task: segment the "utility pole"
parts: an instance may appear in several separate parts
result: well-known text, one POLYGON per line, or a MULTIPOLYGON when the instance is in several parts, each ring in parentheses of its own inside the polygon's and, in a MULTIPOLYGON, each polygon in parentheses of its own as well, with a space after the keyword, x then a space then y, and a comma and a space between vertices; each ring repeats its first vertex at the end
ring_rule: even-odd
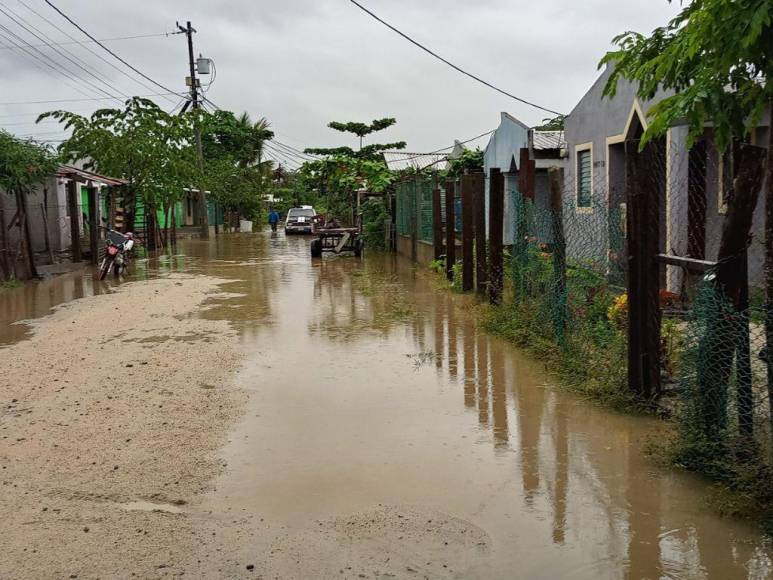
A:
MULTIPOLYGON (((189 58, 190 76, 190 95, 191 99, 190 103, 193 110, 197 109, 201 106, 198 96, 198 81, 196 75, 196 63, 194 55, 192 35, 197 31, 192 26, 190 21, 187 21, 186 26, 177 25, 179 31, 186 34, 187 38, 189 58)), ((206 195, 206 188, 204 184, 200 182, 198 194, 198 204, 199 211, 198 220, 200 228, 200 237, 203 239, 209 239, 209 230, 206 195)), ((196 119, 194 128, 197 153, 197 161, 199 170, 203 176, 204 167, 202 143, 200 125, 196 119)))

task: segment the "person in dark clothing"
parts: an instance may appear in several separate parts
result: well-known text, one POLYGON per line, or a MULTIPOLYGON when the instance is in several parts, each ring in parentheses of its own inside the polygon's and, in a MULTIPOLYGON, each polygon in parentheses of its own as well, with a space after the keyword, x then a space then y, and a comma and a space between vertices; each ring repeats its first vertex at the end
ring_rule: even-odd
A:
POLYGON ((278 212, 272 208, 269 214, 268 219, 269 223, 273 232, 277 230, 277 225, 279 221, 280 217, 278 212))

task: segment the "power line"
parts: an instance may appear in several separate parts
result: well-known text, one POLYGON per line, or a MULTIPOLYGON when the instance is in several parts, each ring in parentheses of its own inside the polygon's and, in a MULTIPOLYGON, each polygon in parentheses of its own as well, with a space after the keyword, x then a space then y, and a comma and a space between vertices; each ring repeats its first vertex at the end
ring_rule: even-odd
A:
MULTIPOLYGON (((14 39, 13 36, 20 38, 4 26, 0 24, 0 39, 5 39, 10 45, 11 49, 21 51, 21 54, 27 58, 32 60, 34 66, 45 72, 45 68, 41 64, 59 74, 63 76, 68 83, 78 92, 89 97, 89 93, 82 88, 76 83, 72 83, 73 79, 64 73, 58 68, 25 47, 23 39, 21 44, 14 39), (2 31, 7 31, 7 34, 2 31)), ((114 97, 107 97, 107 100, 112 100, 114 97)))
MULTIPOLYGON (((52 40, 48 36, 4 4, 0 4, 0 13, 3 14, 25 31, 42 42, 56 53, 89 75, 112 91, 126 97, 127 95, 109 83, 98 76, 88 68, 88 64, 65 48, 61 49, 51 46, 50 41, 52 40)), ((74 75, 81 80, 106 95, 115 96, 114 94, 102 89, 81 76, 79 77, 72 71, 58 63, 60 67, 74 75)), ((36 48, 32 47, 37 51, 44 54, 36 48)))
POLYGON ((514 95, 502 89, 459 67, 409 36, 390 24, 362 5, 355 0, 348 0, 353 4, 376 20, 390 29, 422 50, 459 72, 496 91, 517 101, 543 111, 560 116, 564 115, 563 114, 514 95))
MULTIPOLYGON (((17 105, 29 105, 44 104, 65 103, 74 102, 93 101, 112 100, 112 97, 89 97, 85 98, 61 99, 52 100, 22 101, 4 102, 0 102, 0 105, 4 106, 17 105)), ((156 96, 175 95, 179 96, 179 92, 167 92, 163 93, 154 93, 142 95, 136 95, 137 97, 144 98, 156 96)))
MULTIPOLYGON (((88 42, 77 41, 74 37, 62 29, 49 19, 31 7, 22 0, 16 0, 31 12, 67 37, 76 43, 82 45, 85 50, 92 54, 130 80, 137 83, 147 89, 153 91, 153 88, 134 78, 124 70, 108 60, 98 53, 87 46, 88 42)), ((169 102, 173 103, 175 102, 167 97, 163 97, 169 102)), ((166 33, 167 37, 170 34, 179 34, 175 32, 170 33, 166 33)))
POLYGON ((169 93, 173 93, 176 92, 159 83, 130 64, 94 37, 49 0, 44 0, 48 5, 79 30, 108 53, 145 79, 169 93))
MULTIPOLYGON (((166 32, 164 33, 154 33, 130 36, 106 38, 107 39, 100 39, 100 42, 109 42, 126 40, 141 39, 157 37, 168 37, 172 35, 180 34, 177 32, 166 32)), ((74 41, 52 43, 53 46, 82 45, 87 45, 95 42, 91 40, 81 41, 72 40, 74 41)), ((42 44, 40 45, 31 45, 37 48, 48 46, 47 44, 42 44)), ((8 50, 8 47, 0 47, 0 50, 8 50)), ((29 6, 23 3, 24 4, 29 10, 29 6)))

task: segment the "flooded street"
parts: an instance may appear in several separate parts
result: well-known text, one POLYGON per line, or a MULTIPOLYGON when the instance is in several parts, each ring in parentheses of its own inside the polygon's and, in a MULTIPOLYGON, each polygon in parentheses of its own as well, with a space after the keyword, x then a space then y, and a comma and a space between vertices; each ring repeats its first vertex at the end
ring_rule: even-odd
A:
POLYGON ((0 577, 155 577, 180 574, 198 577, 331 578, 772 578, 771 542, 749 524, 715 516, 704 504, 706 485, 690 475, 656 467, 642 450, 661 428, 657 421, 615 414, 556 390, 540 364, 478 329, 464 298, 437 288, 431 276, 394 255, 310 260, 307 238, 263 233, 181 243, 176 254, 136 262, 130 281, 100 283, 86 270, 0 294, 0 361, 16 370, 3 380, 0 451, 4 490, 0 577), (118 364, 96 368, 101 346, 120 351, 127 344, 118 364), (88 384, 96 402, 84 418, 79 389, 88 384), (120 317, 86 318, 93 308, 122 313, 120 317), (103 399, 119 384, 124 407, 103 399), (70 380, 66 405, 53 380, 70 380), (29 367, 36 359, 48 375, 39 379, 29 367), (55 424, 76 425, 76 435, 64 435, 55 424), (73 365, 51 361, 58 349, 73 365), (72 341, 58 329, 77 326, 72 341), (141 442, 130 456, 118 451, 141 442), (72 304, 80 318, 65 319, 72 304), (77 372, 94 362, 90 377, 77 372))

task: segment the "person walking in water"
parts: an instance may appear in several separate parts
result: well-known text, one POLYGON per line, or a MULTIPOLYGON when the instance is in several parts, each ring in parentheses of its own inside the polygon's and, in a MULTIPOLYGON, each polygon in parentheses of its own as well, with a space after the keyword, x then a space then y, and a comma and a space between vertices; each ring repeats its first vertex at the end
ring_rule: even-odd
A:
POLYGON ((277 232, 277 225, 279 221, 280 217, 277 211, 272 208, 269 214, 268 219, 270 225, 273 232, 277 232))

